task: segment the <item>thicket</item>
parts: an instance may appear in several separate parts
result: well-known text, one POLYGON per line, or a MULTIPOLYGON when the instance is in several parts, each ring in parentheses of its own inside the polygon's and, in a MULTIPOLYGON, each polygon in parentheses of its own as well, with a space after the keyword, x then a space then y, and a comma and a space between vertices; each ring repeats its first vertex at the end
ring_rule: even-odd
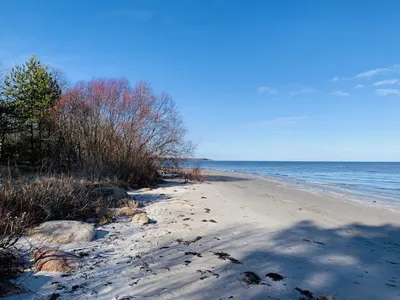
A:
MULTIPOLYGON (((61 72, 52 70, 33 55, 28 62, 13 67, 0 78, 0 163, 3 169, 0 179, 0 270, 4 275, 9 268, 10 260, 5 258, 14 257, 9 250, 28 227, 48 219, 83 219, 95 213, 104 202, 99 203, 88 197, 92 185, 109 179, 127 186, 142 185, 151 185, 159 179, 158 167, 161 160, 190 156, 193 146, 186 138, 186 131, 181 117, 171 97, 165 93, 157 94, 147 82, 139 82, 132 86, 127 79, 110 79, 104 78, 79 82, 67 87, 65 78, 61 72)), ((18 268, 14 269, 5 278, 14 277, 18 268)), ((1 276, 0 285, 5 282, 1 276)))
POLYGON ((133 86, 125 79, 96 79, 86 82, 79 82, 63 92, 54 73, 33 56, 27 63, 13 67, 5 76, 0 88, 0 162, 29 170, 49 170, 59 172, 78 172, 87 176, 98 179, 104 176, 113 176, 130 184, 148 184, 157 179, 157 166, 158 158, 175 158, 189 155, 193 146, 185 139, 186 132, 181 118, 171 97, 164 93, 157 95, 147 82, 140 82, 133 86))

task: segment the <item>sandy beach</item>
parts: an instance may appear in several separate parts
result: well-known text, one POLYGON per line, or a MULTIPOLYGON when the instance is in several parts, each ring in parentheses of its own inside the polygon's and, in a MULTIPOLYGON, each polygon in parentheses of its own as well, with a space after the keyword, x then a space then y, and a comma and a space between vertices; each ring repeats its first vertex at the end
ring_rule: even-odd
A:
POLYGON ((298 299, 301 295, 300 290, 312 292, 316 298, 323 295, 333 296, 337 299, 400 299, 400 210, 376 205, 364 205, 359 202, 324 194, 313 193, 288 185, 240 174, 208 171, 207 180, 202 183, 169 183, 154 189, 143 189, 130 193, 136 200, 148 203, 145 209, 154 223, 143 226, 135 225, 124 219, 97 228, 96 239, 92 242, 75 245, 63 245, 59 248, 79 254, 83 257, 82 265, 70 274, 58 275, 42 272, 27 275, 23 285, 32 292, 9 299, 47 299, 55 294, 62 299, 298 299), (262 281, 255 280, 250 285, 245 276, 253 273, 258 275, 262 281))

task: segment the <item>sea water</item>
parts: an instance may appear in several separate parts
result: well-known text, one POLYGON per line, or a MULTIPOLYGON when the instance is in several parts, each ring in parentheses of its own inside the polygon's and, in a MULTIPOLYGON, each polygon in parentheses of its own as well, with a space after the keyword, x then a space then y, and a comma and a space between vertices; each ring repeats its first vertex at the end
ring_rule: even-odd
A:
POLYGON ((315 187, 319 187, 323 190, 327 189, 331 190, 342 191, 362 196, 369 196, 394 201, 400 201, 400 162, 281 162, 259 161, 221 161, 204 160, 200 161, 189 161, 184 164, 189 167, 197 166, 204 169, 237 172, 270 177, 270 178, 281 179, 315 187))

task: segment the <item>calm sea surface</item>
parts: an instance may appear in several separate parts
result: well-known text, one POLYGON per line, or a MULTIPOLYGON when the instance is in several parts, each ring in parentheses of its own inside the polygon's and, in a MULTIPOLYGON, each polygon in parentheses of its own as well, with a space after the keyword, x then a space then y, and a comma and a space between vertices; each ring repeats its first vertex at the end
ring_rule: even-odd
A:
POLYGON ((186 164, 189 166, 198 166, 204 169, 239 172, 243 173, 273 177, 319 188, 340 191, 348 192, 362 196, 371 196, 389 200, 400 201, 400 162, 277 162, 255 161, 193 161, 186 164))

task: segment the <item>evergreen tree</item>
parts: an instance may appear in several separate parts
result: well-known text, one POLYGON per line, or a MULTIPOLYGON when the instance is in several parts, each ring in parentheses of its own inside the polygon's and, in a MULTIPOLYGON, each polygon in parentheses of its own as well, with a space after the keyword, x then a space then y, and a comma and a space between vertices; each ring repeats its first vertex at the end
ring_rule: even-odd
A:
POLYGON ((46 119, 50 110, 57 102, 61 95, 61 90, 57 82, 53 77, 47 66, 43 65, 35 56, 32 56, 29 61, 21 65, 17 65, 12 68, 9 73, 4 76, 4 81, 1 90, 0 112, 4 122, 0 122, 0 126, 3 126, 1 133, 19 132, 21 140, 21 149, 26 149, 26 142, 28 142, 28 150, 31 163, 36 164, 42 155, 43 147, 43 139, 50 134, 46 124, 46 119))

